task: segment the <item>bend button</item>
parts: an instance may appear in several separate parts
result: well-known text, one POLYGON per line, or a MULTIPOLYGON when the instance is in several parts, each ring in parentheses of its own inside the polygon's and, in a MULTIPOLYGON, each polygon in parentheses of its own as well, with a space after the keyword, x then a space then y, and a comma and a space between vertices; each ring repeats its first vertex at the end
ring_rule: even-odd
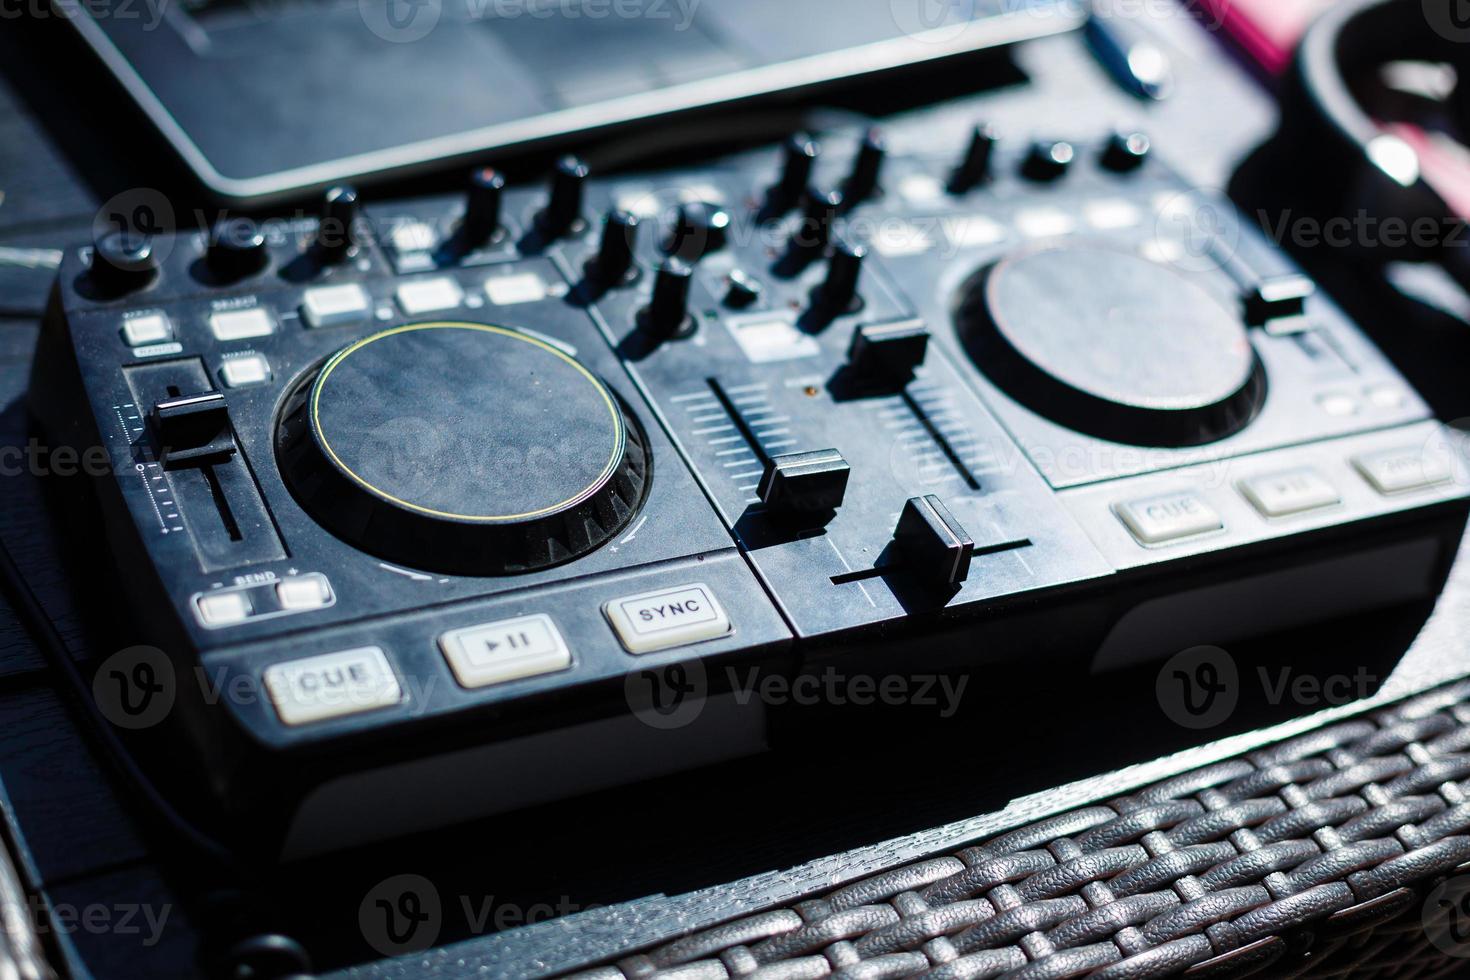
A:
POLYGON ((727 635, 731 630, 730 620, 710 588, 703 583, 613 600, 604 606, 603 610, 625 649, 632 654, 644 654, 703 641, 727 635))
POLYGON ((1146 498, 1116 505, 1115 513, 1139 542, 1147 546, 1158 545, 1188 537, 1221 530, 1224 526, 1219 514, 1199 495, 1190 490, 1146 498))
POLYGON ((385 707, 399 703, 402 691, 382 649, 378 647, 365 647, 273 665, 265 670, 264 679, 267 691, 282 721, 287 725, 296 726, 385 707))

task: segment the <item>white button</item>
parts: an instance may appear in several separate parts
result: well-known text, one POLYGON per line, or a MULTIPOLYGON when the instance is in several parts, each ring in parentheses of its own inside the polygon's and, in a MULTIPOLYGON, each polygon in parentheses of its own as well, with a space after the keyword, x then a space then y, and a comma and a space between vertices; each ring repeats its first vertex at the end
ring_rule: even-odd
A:
POLYGON ((394 226, 390 232, 390 240, 394 249, 401 252, 425 251, 435 246, 437 237, 434 228, 426 223, 415 221, 405 221, 394 226))
POLYGON ((1270 518, 1284 517, 1341 503, 1340 495, 1330 483, 1314 470, 1301 469, 1256 477, 1243 481, 1240 485, 1241 492, 1263 516, 1270 518))
POLYGON ((248 597, 241 591, 207 593, 198 597, 196 604, 198 616, 203 624, 210 627, 228 626, 241 622, 250 617, 252 610, 248 597))
POLYGON ((1407 395, 1403 388, 1393 385, 1381 385, 1372 387, 1368 392, 1368 398, 1375 407, 1389 409, 1402 408, 1407 402, 1407 395))
POLYGON ((535 615, 455 630, 441 635, 439 645, 459 683, 466 688, 476 688, 567 669, 573 663, 568 647, 552 620, 547 615, 535 615))
POLYGON ((899 183, 899 193, 907 202, 920 204, 932 202, 943 198, 945 191, 943 183, 932 176, 915 174, 903 177, 899 183))
POLYGON ((1142 222, 1142 213, 1131 203, 1122 199, 1106 199, 1089 203, 1084 210, 1086 221, 1094 228, 1101 230, 1113 230, 1134 227, 1142 222))
POLYGON ((293 726, 366 711, 396 704, 402 699, 399 685, 383 651, 378 646, 356 649, 270 666, 264 674, 266 688, 281 720, 293 726))
POLYGON ((209 323, 214 336, 221 341, 230 341, 262 337, 274 332, 275 324, 269 310, 257 307, 248 309, 219 312, 212 314, 209 318, 209 323))
POLYGON ((1057 237, 1070 234, 1075 230, 1076 222, 1070 215, 1063 211, 1050 209, 1036 209, 1019 212, 1016 217, 1016 224, 1022 235, 1031 238, 1057 237))
POLYGON ((1354 459, 1353 464, 1380 494, 1392 494, 1425 488, 1451 481, 1452 473, 1447 463, 1419 448, 1402 448, 1363 455, 1354 459))
POLYGON ((1008 236, 1005 228, 998 223, 977 215, 967 215, 944 220, 946 231, 952 243, 957 247, 980 247, 997 243, 1002 241, 1008 236))
POLYGON ((1182 491, 1143 499, 1117 505, 1114 511, 1139 542, 1146 545, 1154 545, 1222 529, 1224 525, 1218 513, 1193 491, 1182 491))
POLYGON ((1317 401, 1320 408, 1329 415, 1337 417, 1345 417, 1356 415, 1359 411, 1361 406, 1359 401, 1352 395, 1345 393, 1338 392, 1325 394, 1318 397, 1317 401))
POLYGON ((602 607, 623 645, 631 654, 644 654, 727 635, 731 629, 729 618, 706 584, 694 584, 615 600, 602 607))
POLYGON ((291 611, 301 611, 322 608, 330 604, 333 596, 328 580, 319 573, 286 578, 276 584, 275 592, 282 608, 291 611))
POLYGON ((446 277, 406 282, 399 286, 396 292, 397 301, 406 315, 414 315, 459 307, 463 300, 463 293, 456 280, 446 277))
POLYGON ((533 273, 523 273, 486 279, 485 288, 488 297, 493 304, 503 306, 539 301, 545 298, 547 294, 545 284, 539 276, 533 273))
POLYGON ((125 321, 122 328, 125 341, 130 347, 137 347, 165 342, 171 339, 173 335, 171 323, 163 313, 153 313, 132 318, 125 321))
POLYGON ((302 317, 309 327, 316 328, 355 323, 365 319, 369 312, 370 298, 361 285, 352 283, 335 286, 314 288, 306 291, 301 308, 302 317))
POLYGON ((263 356, 258 354, 250 354, 242 356, 229 358, 222 363, 220 370, 221 379, 227 387, 236 388, 262 384, 269 380, 271 376, 269 364, 263 356))

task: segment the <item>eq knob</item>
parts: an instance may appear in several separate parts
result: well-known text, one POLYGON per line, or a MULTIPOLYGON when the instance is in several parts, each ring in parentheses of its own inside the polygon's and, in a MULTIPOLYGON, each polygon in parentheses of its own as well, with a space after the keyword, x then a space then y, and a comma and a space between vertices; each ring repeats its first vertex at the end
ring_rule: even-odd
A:
POLYGON ((318 255, 325 264, 337 264, 347 259, 356 245, 356 223, 360 213, 360 204, 357 191, 349 186, 340 186, 329 189, 324 196, 317 230, 316 245, 318 255))
POLYGON ((216 225, 206 253, 206 262, 211 274, 219 281, 234 282, 259 273, 269 265, 270 256, 265 237, 256 222, 247 218, 233 218, 216 225))
POLYGON ((486 167, 476 170, 471 174, 466 199, 466 208, 460 231, 463 244, 470 248, 477 248, 489 242, 501 228, 504 189, 506 184, 504 176, 495 169, 486 167))
POLYGON ((640 221, 637 215, 623 210, 613 210, 605 217, 597 254, 589 263, 588 270, 589 277, 596 285, 606 288, 630 278, 634 270, 637 239, 640 221))
POLYGON ((887 142, 881 131, 875 128, 867 131, 858 149, 851 173, 843 185, 843 196, 848 207, 853 207, 874 195, 880 187, 881 172, 887 155, 887 142))
POLYGON ((1146 162, 1151 150, 1151 141, 1146 134, 1139 132, 1120 132, 1112 135, 1106 144, 1100 159, 1101 166, 1115 173, 1128 173, 1140 169, 1146 162))
POLYGON ((777 182, 768 189, 761 212, 761 220, 771 220, 785 213, 797 204, 810 182, 816 162, 820 156, 820 146, 808 133, 793 134, 784 144, 781 171, 777 182))
POLYGON ((732 217, 723 207, 706 202, 687 202, 680 207, 674 229, 666 245, 665 251, 687 262, 696 262, 709 254, 723 249, 727 246, 732 217))
POLYGON ((1039 182, 1048 182, 1057 180, 1066 175, 1075 161, 1076 151, 1072 144, 1064 141, 1039 141, 1032 146, 1023 164, 1022 173, 1028 179, 1039 182))
POLYGON ((158 276, 161 264, 153 236, 129 231, 116 230, 98 235, 95 239, 88 275, 90 283, 104 294, 117 295, 138 290, 150 285, 158 276))
POLYGON ((963 194, 988 181, 993 175, 994 156, 1000 140, 996 130, 987 125, 977 127, 973 130, 963 158, 950 176, 949 189, 952 194, 963 194))
POLYGON ((479 323, 433 322, 399 326, 349 343, 289 391, 276 429, 276 456, 291 492, 314 519, 347 543, 386 560, 441 573, 482 576, 530 572, 575 560, 606 544, 632 519, 643 502, 652 472, 644 433, 620 398, 576 357, 537 336, 508 327, 479 323))
POLYGON ((839 241, 833 247, 825 280, 815 293, 813 299, 813 309, 827 318, 839 316, 852 312, 861 307, 862 303, 858 290, 863 264, 868 250, 862 245, 846 241, 839 241))
POLYGON ((790 242, 790 252, 808 260, 818 256, 825 250, 830 242, 833 229, 843 205, 844 199, 841 193, 836 191, 823 191, 812 186, 804 195, 802 216, 792 234, 790 242))
POLYGON ((659 339, 676 339, 686 337, 693 333, 695 323, 689 313, 689 299, 693 276, 692 266, 676 257, 672 256, 665 260, 657 271, 649 305, 639 314, 640 326, 659 339))
POLYGON ((546 207, 537 217, 537 225, 543 233, 553 238, 565 235, 582 217, 586 185, 590 174, 588 166, 576 156, 566 156, 557 162, 552 174, 549 199, 546 207))

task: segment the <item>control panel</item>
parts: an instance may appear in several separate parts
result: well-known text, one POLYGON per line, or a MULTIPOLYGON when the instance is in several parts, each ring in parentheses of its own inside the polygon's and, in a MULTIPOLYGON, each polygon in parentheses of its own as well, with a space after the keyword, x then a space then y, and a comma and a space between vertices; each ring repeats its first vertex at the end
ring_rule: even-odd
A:
POLYGON ((698 737, 669 725, 671 753, 634 750, 683 697, 728 702, 731 666, 788 674, 858 657, 891 670, 964 669, 1075 652, 1106 667, 1434 591, 1466 515, 1467 477, 1422 401, 1330 300, 1228 207, 1177 179, 1140 132, 1006 139, 984 125, 959 133, 872 129, 803 135, 696 171, 598 178, 575 156, 559 161, 544 187, 510 187, 495 169, 478 169, 457 197, 360 203, 351 187, 329 191, 316 218, 259 224, 245 217, 162 238, 111 232, 67 253, 36 368, 32 411, 50 438, 104 448, 113 466, 92 488, 141 629, 185 672, 200 667, 261 696, 200 702, 193 740, 224 759, 208 794, 232 820, 274 815, 281 838, 309 851, 417 826, 376 827, 362 800, 409 769, 519 774, 473 807, 499 809, 759 747, 768 723, 762 704, 706 712, 698 737), (577 765, 629 745, 613 769, 577 765), (1015 624, 1047 622, 1044 645, 1015 624), (1290 595, 1272 576, 1302 570, 1290 595))

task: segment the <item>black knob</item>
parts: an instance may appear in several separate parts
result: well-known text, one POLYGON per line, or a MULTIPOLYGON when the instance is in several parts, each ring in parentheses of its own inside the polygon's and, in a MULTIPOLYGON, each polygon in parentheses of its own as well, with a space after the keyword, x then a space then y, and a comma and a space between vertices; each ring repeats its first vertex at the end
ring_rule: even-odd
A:
POLYGON ((94 241, 94 249, 88 278, 101 291, 111 294, 119 294, 144 288, 153 282, 160 270, 160 263, 153 236, 131 231, 113 231, 99 235, 94 241))
POLYGON ((808 526, 824 526, 843 502, 850 475, 850 465, 835 448, 819 451, 775 456, 767 461, 758 489, 758 494, 772 516, 788 521, 798 521, 808 526))
POLYGON ((963 583, 968 577, 974 546, 972 539, 937 496, 930 495, 907 500, 895 530, 894 545, 905 568, 916 577, 937 588, 952 589, 963 583))
POLYGON ((727 288, 723 301, 725 306, 732 309, 747 309, 759 302, 763 291, 761 283, 741 270, 735 269, 727 276, 727 288))
POLYGON ((887 155, 887 142, 881 131, 877 129, 870 129, 865 135, 856 156, 852 172, 842 187, 846 203, 850 207, 857 205, 874 194, 880 186, 881 171, 887 155))
POLYGON ((696 262, 711 253, 726 248, 731 221, 730 213, 719 206, 704 202, 689 202, 680 207, 675 228, 666 246, 666 251, 688 262, 696 262))
POLYGON ((689 336, 693 331, 693 320, 688 311, 693 272, 692 266, 680 259, 672 256, 665 260, 657 271, 650 304, 640 314, 641 326, 660 339, 671 339, 689 336))
POLYGON ((848 352, 849 366, 858 376, 891 381, 906 382, 912 378, 914 372, 926 359, 930 333, 922 321, 910 320, 880 324, 862 324, 855 329, 848 352))
POLYGON ((814 307, 829 316, 838 316, 852 311, 861 305, 858 286, 867 249, 862 245, 840 240, 833 248, 825 280, 818 289, 814 298, 814 307))
POLYGON ((793 252, 806 256, 814 257, 825 250, 831 239, 833 228, 844 202, 843 194, 836 191, 822 191, 815 188, 808 188, 803 199, 803 215, 792 236, 790 244, 793 252))
POLYGON ((587 165, 576 156, 567 156, 558 161, 552 175, 549 202, 537 219, 542 232, 554 237, 559 237, 571 229, 582 217, 585 188, 590 171, 587 165))
POLYGON ((504 176, 495 169, 486 167, 475 171, 471 175, 467 194, 466 209, 461 229, 464 244, 472 248, 484 245, 501 229, 503 194, 506 183, 504 176))
POLYGON ((249 218, 232 218, 215 226, 206 255, 209 270, 219 280, 233 282, 261 272, 269 264, 270 256, 265 237, 256 223, 249 218))
POLYGON ((1032 180, 1045 182, 1056 180, 1066 175, 1075 159, 1076 153, 1074 145, 1064 141, 1040 141, 1033 145, 1023 165, 1022 174, 1032 180))
POLYGON ((820 146, 809 134, 799 133, 788 138, 783 147, 783 158, 781 174, 777 182, 768 191, 762 213, 763 219, 775 218, 786 212, 797 203, 810 182, 816 162, 820 155, 820 146))
POLYGON ((1131 172, 1140 169, 1147 160, 1151 149, 1151 142, 1148 136, 1140 132, 1119 132, 1111 136, 1104 150, 1100 161, 1103 167, 1114 172, 1121 173, 1131 172))
POLYGON ((344 261, 352 251, 356 243, 356 233, 355 224, 360 212, 359 198, 356 190, 348 186, 338 186, 327 191, 324 197, 318 227, 316 243, 319 254, 325 263, 334 264, 344 261))
POLYGON ((963 158, 952 174, 949 185, 950 193, 963 194, 992 178, 995 152, 1000 140, 997 130, 987 125, 974 128, 963 158))
POLYGON ((615 210, 608 213, 605 219, 597 255, 590 264, 589 275, 598 285, 609 286, 628 278, 634 264, 637 236, 640 222, 638 216, 628 211, 615 210))
POLYGON ((483 323, 431 322, 401 326, 351 342, 288 392, 274 442, 281 473, 300 505, 322 525, 351 544, 388 561, 437 572, 478 576, 523 573, 570 562, 606 544, 638 513, 652 474, 644 433, 620 398, 575 357, 527 333, 483 323))

